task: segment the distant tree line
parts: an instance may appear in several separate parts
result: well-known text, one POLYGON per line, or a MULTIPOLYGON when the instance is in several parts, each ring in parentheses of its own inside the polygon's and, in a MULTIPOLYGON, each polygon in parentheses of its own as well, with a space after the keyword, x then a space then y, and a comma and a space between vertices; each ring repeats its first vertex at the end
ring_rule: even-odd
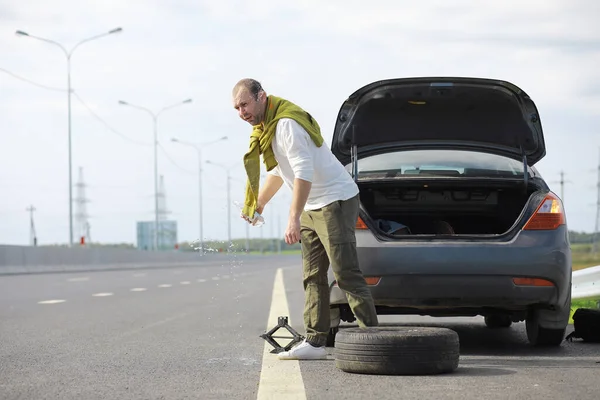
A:
MULTIPOLYGON (((570 241, 573 244, 591 244, 594 238, 594 234, 592 233, 569 231, 569 235, 570 241)), ((596 237, 596 241, 600 239, 599 235, 597 233, 596 237)))

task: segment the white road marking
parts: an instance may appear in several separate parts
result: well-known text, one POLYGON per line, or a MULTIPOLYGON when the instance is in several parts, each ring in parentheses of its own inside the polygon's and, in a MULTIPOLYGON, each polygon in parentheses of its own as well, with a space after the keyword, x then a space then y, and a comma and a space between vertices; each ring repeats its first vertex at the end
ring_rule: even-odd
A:
POLYGON ((188 285, 191 283, 188 281, 183 281, 179 283, 182 285, 188 285))
POLYGON ((231 277, 228 275, 224 275, 223 274, 222 279, 228 279, 231 277))
POLYGON ((170 284, 160 284, 162 285, 158 285, 158 287, 163 288, 167 288, 173 286, 170 284))
POLYGON ((218 277, 212 277, 212 280, 216 280, 214 281, 221 279, 218 277))
POLYGON ((106 292, 108 293, 97 293, 92 295, 92 296, 97 297, 104 297, 111 296, 114 294, 112 293, 106 292))
POLYGON ((78 277, 74 278, 69 278, 68 281, 70 282, 74 282, 89 281, 90 278, 88 277, 78 277))
POLYGON ((140 292, 145 291, 148 289, 144 288, 132 288, 131 291, 134 292, 140 292))
POLYGON ((201 283, 206 282, 206 279, 198 279, 197 282, 201 283))
POLYGON ((51 300, 39 301, 38 304, 53 304, 62 303, 66 301, 67 300, 63 300, 57 299, 55 300, 51 300))
MULTIPOLYGON (((306 400, 306 395, 298 360, 278 360, 277 355, 269 353, 273 349, 269 343, 265 341, 261 371, 258 391, 257 400, 270 399, 291 399, 306 400)), ((283 281, 283 273, 280 267, 276 273, 273 290, 271 307, 266 332, 277 325, 279 316, 288 316, 288 324, 292 325, 289 316, 289 309, 283 281)), ((280 340, 280 344, 284 345, 280 340)))

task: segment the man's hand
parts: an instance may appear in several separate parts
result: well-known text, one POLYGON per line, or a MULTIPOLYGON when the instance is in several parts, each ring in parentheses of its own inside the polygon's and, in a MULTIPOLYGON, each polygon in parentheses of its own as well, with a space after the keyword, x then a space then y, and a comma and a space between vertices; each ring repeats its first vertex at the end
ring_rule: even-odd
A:
MULTIPOLYGON (((256 219, 249 218, 249 217, 242 213, 240 213, 240 217, 250 224, 254 226, 258 220, 258 218, 256 219)), ((258 206, 257 204, 256 212, 261 215, 264 209, 264 206, 259 204, 258 206)))
POLYGON ((245 214, 241 213, 240 212, 240 217, 246 221, 246 222, 251 223, 251 219, 246 216, 245 214))
POLYGON ((300 240, 300 219, 296 218, 290 217, 288 221, 288 225, 285 234, 285 241, 288 245, 292 245, 296 243, 300 240))

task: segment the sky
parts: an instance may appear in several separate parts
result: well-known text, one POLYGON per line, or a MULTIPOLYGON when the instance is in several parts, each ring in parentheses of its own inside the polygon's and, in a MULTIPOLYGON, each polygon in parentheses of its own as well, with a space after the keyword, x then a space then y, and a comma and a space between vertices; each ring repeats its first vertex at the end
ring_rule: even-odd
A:
MULTIPOLYGON (((328 146, 341 102, 361 86, 382 79, 418 76, 471 76, 508 80, 525 90, 538 105, 548 154, 537 166, 554 191, 560 194, 560 171, 564 171, 565 208, 570 229, 590 232, 594 229, 597 171, 600 155, 600 4, 593 0, 479 2, 475 1, 409 1, 305 0, 293 2, 270 1, 112 0, 34 0, 20 1, 0 0, 0 237, 0 244, 29 244, 29 205, 35 206, 34 218, 39 244, 68 243, 68 188, 67 61, 64 53, 55 45, 15 34, 16 29, 61 43, 69 50, 84 39, 121 27, 123 31, 80 44, 71 56, 73 185, 82 169, 92 240, 107 243, 136 242, 136 221, 153 219, 154 195, 153 118, 139 109, 119 104, 120 100, 155 111, 191 98, 193 102, 168 109, 158 117, 158 171, 164 178, 169 219, 177 220, 179 240, 198 240, 198 154, 193 148, 172 142, 171 138, 204 145, 227 135, 224 140, 202 147, 204 239, 227 240, 227 207, 233 201, 243 201, 245 176, 241 160, 248 147, 250 126, 239 118, 232 106, 231 89, 240 78, 251 77, 260 80, 268 93, 284 97, 307 109, 319 122, 328 146), (230 167, 232 180, 228 204, 226 171, 205 161, 230 167)), ((266 225, 249 229, 251 237, 283 237, 291 194, 284 188, 264 214, 266 225)), ((231 232, 234 238, 245 237, 246 226, 232 206, 231 232)))

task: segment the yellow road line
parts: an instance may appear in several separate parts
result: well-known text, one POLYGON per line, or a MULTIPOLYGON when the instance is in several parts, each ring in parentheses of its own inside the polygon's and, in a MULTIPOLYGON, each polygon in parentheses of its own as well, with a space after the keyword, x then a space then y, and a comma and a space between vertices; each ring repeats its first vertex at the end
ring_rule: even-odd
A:
MULTIPOLYGON (((257 396, 257 400, 282 400, 286 399, 295 400, 306 400, 306 395, 298 360, 278 360, 277 355, 269 352, 274 348, 265 341, 260 379, 257 396)), ((289 315, 289 309, 283 279, 283 273, 280 267, 276 273, 273 289, 272 300, 266 331, 270 330, 277 325, 279 316, 288 316, 288 323, 292 326, 292 321, 289 315)), ((275 334, 275 336, 289 336, 289 332, 282 327, 275 334)), ((278 342, 282 345, 286 345, 279 339, 278 342)))

